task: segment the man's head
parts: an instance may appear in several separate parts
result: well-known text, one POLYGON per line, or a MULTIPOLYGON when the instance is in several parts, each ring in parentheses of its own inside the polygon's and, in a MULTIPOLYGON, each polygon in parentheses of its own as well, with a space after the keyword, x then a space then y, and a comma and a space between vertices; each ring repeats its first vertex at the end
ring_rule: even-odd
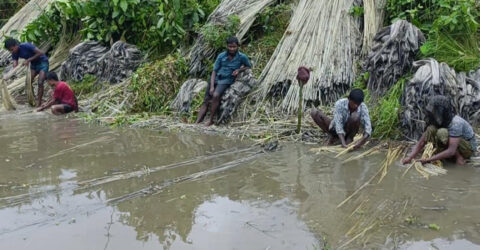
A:
POLYGON ((239 45, 239 41, 236 37, 232 36, 233 37, 229 37, 226 41, 227 44, 227 48, 229 55, 235 55, 238 51, 239 45))
POLYGON ((432 125, 436 126, 438 128, 445 128, 449 126, 452 120, 455 115, 455 111, 453 106, 448 98, 440 95, 436 95, 431 98, 427 105, 425 109, 426 113, 426 120, 427 126, 432 125))
POLYGON ((6 39, 4 44, 6 49, 10 51, 12 53, 17 53, 19 48, 19 42, 16 40, 12 38, 8 38, 10 39, 6 39))
POLYGON ((353 89, 350 93, 348 97, 349 103, 349 108, 351 112, 353 112, 357 110, 359 106, 363 103, 364 99, 364 94, 362 90, 360 89, 353 89))
POLYGON ((49 85, 52 87, 56 85, 59 81, 57 74, 54 72, 48 72, 46 77, 49 85))

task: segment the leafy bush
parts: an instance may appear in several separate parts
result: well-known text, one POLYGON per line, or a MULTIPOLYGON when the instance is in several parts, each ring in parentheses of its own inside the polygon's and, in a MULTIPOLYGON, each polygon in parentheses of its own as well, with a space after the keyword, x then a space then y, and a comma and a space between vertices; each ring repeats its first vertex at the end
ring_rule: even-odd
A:
POLYGON ((388 0, 387 5, 387 12, 392 21, 396 19, 406 19, 424 31, 427 35, 427 43, 421 48, 422 56, 433 57, 440 61, 445 62, 457 70, 464 71, 475 69, 480 66, 480 59, 479 43, 480 1, 472 0, 421 0, 417 1, 407 0, 388 0))
POLYGON ((22 33, 22 39, 38 43, 53 37, 56 42, 64 25, 76 24, 85 39, 102 41, 106 44, 122 39, 139 47, 146 50, 158 50, 166 46, 175 46, 178 42, 182 42, 187 38, 186 34, 194 28, 195 24, 205 21, 208 14, 218 4, 220 0, 91 0, 87 1, 57 0, 48 7, 47 11, 27 27, 22 33))
POLYGON ((135 94, 132 101, 131 99, 132 109, 128 112, 148 112, 165 113, 169 111, 169 103, 176 95, 183 82, 187 77, 188 73, 188 66, 184 58, 177 54, 178 55, 170 55, 163 59, 152 63, 146 64, 138 69, 131 79, 128 89, 135 94))
POLYGON ((225 48, 225 42, 227 38, 236 34, 240 25, 240 21, 239 17, 235 15, 230 15, 232 16, 228 16, 228 21, 224 24, 215 24, 209 23, 205 25, 200 28, 199 29, 197 25, 197 29, 211 47, 218 50, 224 48, 225 48))
POLYGON ((92 75, 85 75, 82 81, 78 82, 74 81, 69 84, 72 89, 77 97, 77 98, 81 98, 83 95, 87 95, 95 92, 101 89, 102 85, 96 81, 96 77, 92 75))

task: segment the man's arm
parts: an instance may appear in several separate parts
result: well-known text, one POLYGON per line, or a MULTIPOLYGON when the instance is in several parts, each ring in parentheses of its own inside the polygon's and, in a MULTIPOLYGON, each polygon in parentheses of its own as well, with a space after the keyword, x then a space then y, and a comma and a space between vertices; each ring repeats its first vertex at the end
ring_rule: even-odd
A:
POLYGON ((424 147, 425 145, 426 139, 426 135, 427 134, 423 133, 417 144, 416 144, 414 148, 407 158, 403 159, 403 164, 406 164, 412 161, 420 152, 424 147))
POLYGON ((242 56, 242 66, 238 69, 236 70, 231 74, 235 77, 239 76, 237 75, 251 68, 252 66, 248 58, 249 57, 244 56, 243 58, 242 56))
POLYGON ((345 139, 345 132, 343 126, 343 121, 342 117, 344 116, 344 112, 342 112, 342 108, 340 103, 337 102, 335 105, 335 109, 333 119, 334 125, 335 127, 334 128, 336 132, 340 139, 342 147, 346 148, 347 146, 345 139))
POLYGON ((18 65, 18 60, 13 60, 13 68, 16 68, 18 65))
POLYGON ((448 145, 449 145, 447 149, 427 159, 421 159, 422 164, 432 162, 439 160, 447 159, 452 157, 455 156, 457 150, 459 145, 460 139, 460 137, 449 137, 449 141, 448 145))
POLYGON ((55 104, 55 100, 52 96, 51 100, 50 100, 42 105, 42 106, 37 109, 37 113, 38 112, 42 111, 50 107, 54 104, 55 104))
POLYGON ((44 55, 44 52, 43 52, 37 48, 35 48, 34 51, 35 55, 31 57, 24 61, 23 65, 29 65, 27 64, 35 60, 41 56, 44 55))
POLYGON ((368 109, 365 105, 363 109, 362 107, 362 117, 360 117, 362 125, 363 125, 364 133, 362 139, 355 145, 354 149, 357 149, 364 145, 367 142, 370 137, 372 133, 372 129, 370 116, 369 115, 368 109))

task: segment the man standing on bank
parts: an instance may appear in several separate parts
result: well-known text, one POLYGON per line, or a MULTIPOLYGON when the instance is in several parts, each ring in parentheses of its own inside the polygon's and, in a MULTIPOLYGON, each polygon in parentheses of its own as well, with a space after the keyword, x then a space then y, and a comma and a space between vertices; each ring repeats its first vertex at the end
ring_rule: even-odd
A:
POLYGON ((13 66, 14 68, 18 66, 18 59, 21 58, 26 59, 23 63, 24 67, 30 63, 31 74, 32 80, 38 75, 37 99, 36 107, 40 107, 42 103, 43 94, 44 90, 44 83, 47 73, 49 69, 49 63, 48 58, 45 53, 40 50, 31 43, 20 43, 16 40, 11 38, 5 41, 5 48, 11 52, 13 61, 13 66))
POLYGON ((364 102, 364 94, 362 90, 358 89, 353 89, 350 93, 348 98, 344 98, 339 100, 335 103, 335 107, 333 120, 327 117, 322 111, 315 109, 310 113, 315 122, 324 132, 329 134, 329 145, 333 144, 339 138, 342 146, 342 147, 346 148, 348 144, 352 143, 355 136, 358 132, 361 124, 363 128, 364 133, 362 139, 355 144, 354 149, 357 149, 366 143, 372 132, 371 119, 370 121, 369 112, 367 107, 364 102))
POLYGON ((227 39, 227 51, 219 54, 214 65, 214 68, 210 78, 209 86, 207 86, 205 95, 204 102, 199 111, 196 123, 201 123, 205 117, 209 104, 211 104, 210 117, 206 125, 210 127, 213 123, 214 116, 220 104, 221 98, 224 92, 234 83, 237 76, 242 72, 252 67, 250 62, 247 56, 239 51, 239 40, 235 37, 231 37, 227 39))

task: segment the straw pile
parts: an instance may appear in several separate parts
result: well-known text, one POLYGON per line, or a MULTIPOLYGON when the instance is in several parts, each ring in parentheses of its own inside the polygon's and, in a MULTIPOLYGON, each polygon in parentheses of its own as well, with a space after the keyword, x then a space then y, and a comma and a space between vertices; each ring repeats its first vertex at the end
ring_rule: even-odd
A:
POLYGON ((363 32, 362 53, 361 51, 362 56, 367 56, 371 50, 374 38, 377 33, 382 27, 384 20, 384 14, 385 10, 386 0, 363 0, 364 12, 364 28, 363 32))
POLYGON ((425 42, 425 38, 422 32, 413 25, 403 20, 399 20, 393 24, 380 30, 374 38, 374 45, 365 62, 365 67, 369 75, 367 86, 374 97, 382 96, 397 82, 399 78, 409 71, 421 45, 425 42))
POLYGON ((208 84, 207 82, 200 79, 190 79, 183 83, 176 97, 172 102, 170 106, 171 109, 177 112, 189 113, 192 101, 201 91, 205 91, 205 88, 207 88, 208 84))
POLYGON ((425 108, 430 98, 435 95, 442 95, 451 99, 452 104, 455 109, 457 114, 474 124, 478 122, 480 118, 480 68, 476 71, 467 74, 463 72, 457 73, 445 63, 439 63, 433 59, 428 59, 415 62, 412 66, 416 72, 413 78, 406 84, 402 100, 402 104, 404 111, 400 115, 402 126, 404 130, 404 134, 411 138, 419 138, 425 129, 425 108))
POLYGON ((67 60, 62 64, 60 73, 62 80, 70 80, 81 81, 86 74, 95 75, 101 81, 112 83, 112 84, 121 82, 132 74, 138 67, 142 61, 143 58, 141 52, 136 46, 125 43, 121 41, 114 43, 110 50, 99 43, 95 41, 87 41, 79 44, 70 50, 70 54, 67 60))
MULTIPOLYGON (((239 40, 242 40, 244 36, 255 20, 258 13, 259 13, 276 0, 223 0, 217 8, 212 13, 208 18, 207 23, 212 24, 225 24, 228 20, 228 16, 237 15, 240 20, 240 26, 236 35, 239 40)), ((194 76, 199 76, 204 75, 206 71, 211 70, 206 68, 205 61, 208 59, 213 61, 217 51, 209 46, 203 37, 200 34, 190 53, 190 74, 194 76)))
MULTIPOLYGON (((260 79, 261 83, 259 97, 263 100, 276 94, 271 92, 279 85, 291 85, 282 101, 282 109, 289 113, 295 112, 299 105, 298 84, 293 84, 296 80, 297 69, 301 64, 313 70, 309 83, 305 85, 303 99, 304 103, 323 104, 328 104, 340 98, 351 86, 355 78, 356 72, 355 62, 358 58, 360 52, 361 34, 359 30, 359 24, 355 22, 354 17, 348 13, 353 5, 354 0, 300 0, 294 12, 291 22, 277 48, 262 73, 260 79)), ((260 101, 258 105, 262 105, 260 101)))
MULTIPOLYGON (((9 19, 7 23, 0 29, 0 42, 4 42, 3 41, 5 37, 11 35, 12 31, 21 31, 28 24, 39 16, 48 5, 49 3, 55 0, 30 0, 26 5, 13 16, 9 19)), ((3 46, 0 46, 0 67, 7 65, 10 61, 11 55, 9 51, 3 49, 3 46)))

